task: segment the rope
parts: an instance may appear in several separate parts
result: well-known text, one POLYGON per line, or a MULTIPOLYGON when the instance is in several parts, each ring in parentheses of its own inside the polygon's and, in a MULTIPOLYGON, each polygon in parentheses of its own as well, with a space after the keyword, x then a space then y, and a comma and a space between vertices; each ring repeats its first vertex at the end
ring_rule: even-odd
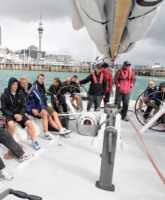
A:
POLYGON ((164 185, 165 183, 165 178, 161 171, 157 165, 150 152, 147 146, 144 141, 143 137, 140 132, 134 124, 131 119, 129 119, 133 128, 134 128, 138 137, 144 148, 145 153, 147 157, 151 163, 156 173, 159 177, 161 180, 164 185))

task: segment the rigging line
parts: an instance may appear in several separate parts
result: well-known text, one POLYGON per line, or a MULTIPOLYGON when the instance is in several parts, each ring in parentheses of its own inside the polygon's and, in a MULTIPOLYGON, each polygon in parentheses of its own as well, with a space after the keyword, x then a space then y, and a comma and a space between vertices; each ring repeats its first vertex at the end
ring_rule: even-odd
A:
POLYGON ((141 15, 130 17, 129 16, 128 20, 132 20, 143 17, 151 13, 157 9, 156 7, 152 9, 145 13, 141 15))
POLYGON ((146 156, 147 156, 152 165, 156 172, 156 173, 159 177, 164 185, 165 185, 165 178, 161 171, 157 165, 155 161, 152 157, 152 155, 151 155, 149 150, 147 146, 144 141, 143 137, 140 132, 134 124, 131 119, 129 119, 133 128, 135 129, 136 133, 144 148, 146 156))
POLYGON ((91 20, 97 23, 104 25, 108 24, 110 21, 111 20, 104 21, 100 21, 96 19, 95 19, 92 17, 80 6, 81 9, 86 16, 91 20))
POLYGON ((142 0, 136 0, 136 3, 140 5, 141 6, 145 7, 149 7, 154 6, 159 4, 164 0, 155 0, 148 2, 150 1, 142 0))

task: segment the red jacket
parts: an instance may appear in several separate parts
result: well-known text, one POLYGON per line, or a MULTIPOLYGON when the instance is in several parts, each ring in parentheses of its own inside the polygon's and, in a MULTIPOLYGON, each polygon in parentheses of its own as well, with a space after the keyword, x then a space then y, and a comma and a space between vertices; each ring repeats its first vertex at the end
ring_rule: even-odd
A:
POLYGON ((115 78, 115 84, 118 91, 123 94, 129 94, 129 93, 133 87, 135 82, 135 74, 132 68, 128 67, 123 67, 117 71, 115 78))
POLYGON ((112 84, 113 82, 112 78, 112 74, 110 70, 108 68, 104 68, 103 70, 102 68, 103 77, 104 75, 104 81, 105 79, 107 83, 107 87, 105 89, 104 94, 106 94, 110 92, 111 92, 112 88, 112 84))

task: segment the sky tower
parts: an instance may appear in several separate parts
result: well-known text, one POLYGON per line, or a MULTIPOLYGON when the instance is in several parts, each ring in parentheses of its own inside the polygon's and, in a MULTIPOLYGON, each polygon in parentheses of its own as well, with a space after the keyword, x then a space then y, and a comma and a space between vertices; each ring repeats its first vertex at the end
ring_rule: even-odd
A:
POLYGON ((40 20, 38 29, 39 37, 39 47, 38 48, 40 53, 42 50, 42 44, 43 30, 44 32, 43 26, 42 19, 40 15, 40 20))

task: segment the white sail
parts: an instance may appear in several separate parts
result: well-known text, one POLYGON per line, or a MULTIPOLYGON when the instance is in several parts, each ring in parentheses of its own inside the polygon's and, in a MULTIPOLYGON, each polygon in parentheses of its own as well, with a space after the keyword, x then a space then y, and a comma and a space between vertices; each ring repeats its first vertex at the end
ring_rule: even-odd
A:
POLYGON ((163 0, 102 0, 73 0, 74 15, 73 20, 73 26, 75 29, 79 29, 85 26, 91 38, 94 42, 100 52, 106 56, 110 56, 111 58, 115 58, 118 54, 126 52, 133 47, 135 43, 142 38, 149 28, 160 5, 163 0))

